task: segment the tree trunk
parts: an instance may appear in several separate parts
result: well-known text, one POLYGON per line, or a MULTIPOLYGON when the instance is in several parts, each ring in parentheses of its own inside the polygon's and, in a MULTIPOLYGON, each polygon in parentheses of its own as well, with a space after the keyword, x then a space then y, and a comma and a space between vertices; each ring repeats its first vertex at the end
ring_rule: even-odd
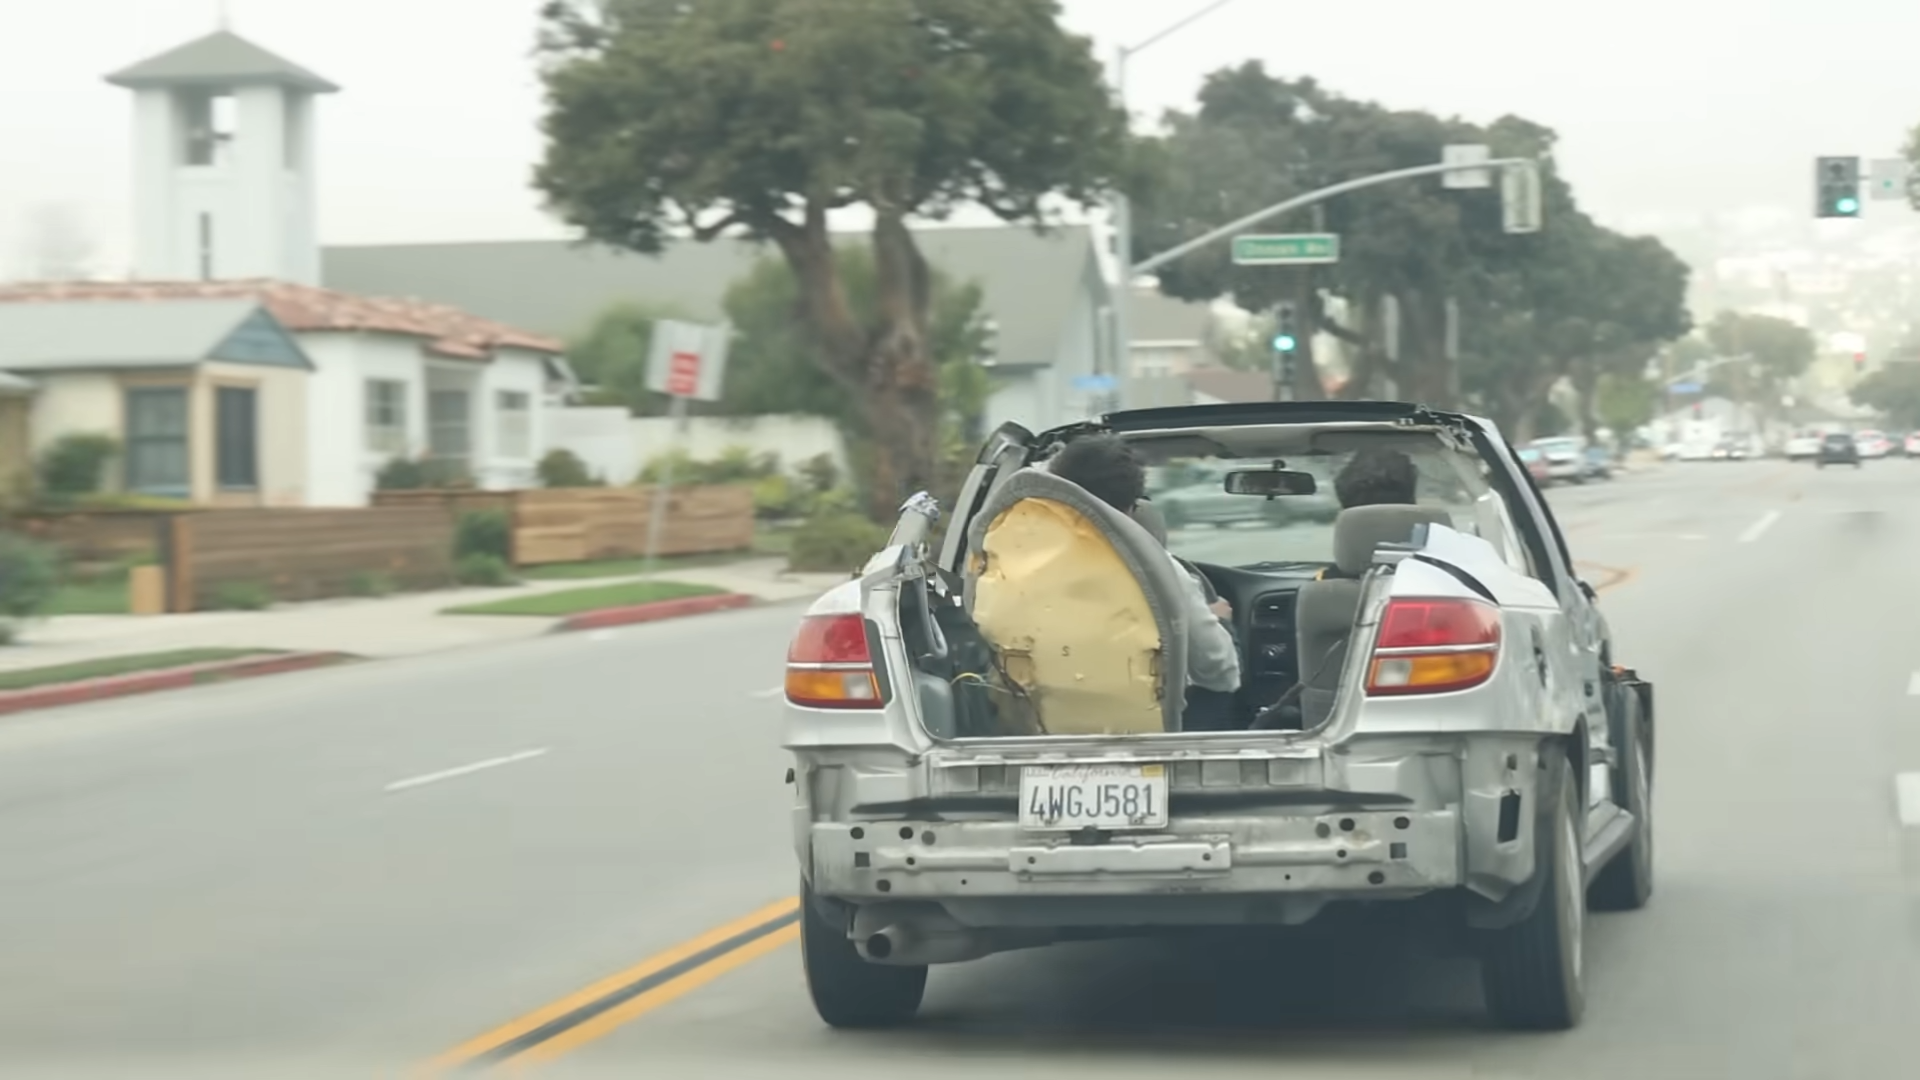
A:
POLYGON ((1578 397, 1578 422, 1583 436, 1590 442, 1596 439, 1598 426, 1596 402, 1598 375, 1598 364, 1589 358, 1575 361, 1569 368, 1568 377, 1578 397))
POLYGON ((1315 357, 1314 342, 1323 317, 1321 301, 1313 281, 1313 275, 1309 272, 1299 274, 1300 286, 1296 298, 1296 309, 1304 314, 1290 388, 1292 397, 1295 401, 1318 401, 1326 399, 1325 381, 1315 357))

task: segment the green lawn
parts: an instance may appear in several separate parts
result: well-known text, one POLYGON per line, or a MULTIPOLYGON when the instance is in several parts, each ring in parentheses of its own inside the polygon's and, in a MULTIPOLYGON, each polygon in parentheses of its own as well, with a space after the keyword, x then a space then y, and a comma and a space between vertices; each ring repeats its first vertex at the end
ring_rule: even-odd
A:
POLYGON ((98 578, 68 581, 62 584, 56 592, 46 611, 48 615, 109 614, 128 614, 130 606, 128 581, 125 576, 110 578, 98 578))
POLYGON ((10 691, 112 676, 171 668, 271 653, 276 650, 228 648, 200 648, 118 656, 42 667, 0 672, 0 691, 10 691))
POLYGON ((717 594, 722 591, 708 586, 658 581, 633 581, 608 585, 521 596, 490 602, 447 609, 444 613, 451 614, 562 617, 605 608, 630 606, 688 597, 717 594))

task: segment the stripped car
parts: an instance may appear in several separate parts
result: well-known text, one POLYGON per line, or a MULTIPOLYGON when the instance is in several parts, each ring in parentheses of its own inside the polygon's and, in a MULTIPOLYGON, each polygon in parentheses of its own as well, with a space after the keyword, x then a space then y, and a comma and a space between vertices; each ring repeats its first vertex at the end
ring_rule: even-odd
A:
POLYGON ((916 1014, 930 966, 1056 942, 1173 933, 1194 927, 1302 926, 1334 905, 1420 904, 1481 957, 1486 1002, 1512 1028, 1563 1029, 1577 1025, 1585 1002, 1587 908, 1638 909, 1652 893, 1653 691, 1613 659, 1610 631, 1521 459, 1486 420, 1397 402, 1312 402, 1133 410, 1037 435, 1006 424, 983 449, 937 545, 928 498, 909 502, 887 548, 807 611, 789 649, 785 745, 795 757, 793 835, 801 869, 803 962, 816 1010, 832 1026, 895 1025, 916 1014), (1351 506, 1331 523, 1169 531, 1164 537, 1046 469, 1046 460, 1068 441, 1115 434, 1150 466, 1199 461, 1224 468, 1227 490, 1265 499, 1302 491, 1362 450, 1404 453, 1417 465, 1420 490, 1414 504, 1351 506), (1184 730, 1186 624, 1179 575, 1189 568, 1229 604, 1241 658, 1243 723, 1228 730, 1184 730))

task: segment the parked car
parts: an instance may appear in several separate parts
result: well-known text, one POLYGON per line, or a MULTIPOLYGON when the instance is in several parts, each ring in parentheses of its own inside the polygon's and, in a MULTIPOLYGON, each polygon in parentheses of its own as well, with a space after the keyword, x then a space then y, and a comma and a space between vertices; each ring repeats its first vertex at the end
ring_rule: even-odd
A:
POLYGON ((1882 431, 1867 428, 1855 434, 1854 440, 1861 459, 1879 459, 1887 457, 1892 450, 1893 444, 1882 431))
POLYGON ((1854 437, 1842 432, 1832 432, 1823 437, 1819 452, 1815 459, 1816 467, 1823 468, 1829 464, 1850 464, 1857 468, 1861 465, 1861 456, 1858 444, 1854 437))
POLYGON ((1822 437, 1820 432, 1808 429, 1795 432, 1785 443, 1785 454, 1790 461, 1812 460, 1819 454, 1822 437))
POLYGON ((1653 889, 1655 695, 1631 669, 1554 524, 1498 430, 1487 420, 1407 403, 1344 401, 1197 406, 1121 412, 1037 434, 1004 424, 977 457, 937 550, 928 541, 940 512, 927 495, 910 499, 883 552, 807 609, 789 646, 783 745, 793 756, 793 838, 800 874, 800 955, 813 1006, 829 1026, 872 1027, 909 1022, 921 1005, 929 966, 1066 941, 1183 934, 1193 928, 1308 923, 1332 905, 1429 902, 1445 934, 1479 949, 1485 1003, 1499 1023, 1524 1030, 1577 1026, 1591 981, 1619 968, 1588 962, 1587 951, 1624 938, 1588 936, 1588 909, 1639 909, 1653 889), (1186 639, 1176 614, 1191 581, 1135 519, 1037 465, 1074 439, 1112 433, 1150 460, 1225 452, 1241 499, 1291 486, 1278 461, 1347 455, 1376 444, 1415 458, 1420 503, 1347 508, 1303 548, 1299 528, 1194 530, 1169 541, 1232 606, 1242 636, 1242 695, 1261 708, 1236 726, 1185 731, 1186 639))
POLYGON ((1552 485, 1553 479, 1543 451, 1532 447, 1518 449, 1518 456, 1534 481, 1541 489, 1552 485))
POLYGON ((1590 444, 1584 450, 1582 462, 1582 481, 1605 481, 1611 479, 1613 470, 1613 456, 1606 448, 1596 444, 1590 444))
POLYGON ((1903 455, 1910 459, 1920 456, 1920 431, 1915 431, 1907 435, 1903 443, 1903 455))
POLYGON ((1562 436, 1536 439, 1529 445, 1543 454, 1552 480, 1579 483, 1584 479, 1583 451, 1582 440, 1576 438, 1562 436))

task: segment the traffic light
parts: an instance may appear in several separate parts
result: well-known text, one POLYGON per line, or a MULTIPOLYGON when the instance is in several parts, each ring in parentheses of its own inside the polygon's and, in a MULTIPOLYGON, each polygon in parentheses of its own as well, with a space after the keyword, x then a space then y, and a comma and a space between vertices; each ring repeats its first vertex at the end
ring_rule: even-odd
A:
POLYGON ((1817 191, 1816 216, 1820 218, 1858 218, 1861 212, 1860 173, 1859 157, 1828 156, 1818 158, 1816 165, 1816 187, 1817 191))
POLYGON ((1854 370, 1857 373, 1863 372, 1866 362, 1866 354, 1863 352, 1856 352, 1853 357, 1854 370))
POLYGON ((1275 331, 1271 344, 1274 352, 1283 356, 1288 356, 1297 350, 1299 343, 1299 332, 1297 324, 1297 308, 1293 302, 1283 301, 1277 307, 1275 313, 1275 331))

